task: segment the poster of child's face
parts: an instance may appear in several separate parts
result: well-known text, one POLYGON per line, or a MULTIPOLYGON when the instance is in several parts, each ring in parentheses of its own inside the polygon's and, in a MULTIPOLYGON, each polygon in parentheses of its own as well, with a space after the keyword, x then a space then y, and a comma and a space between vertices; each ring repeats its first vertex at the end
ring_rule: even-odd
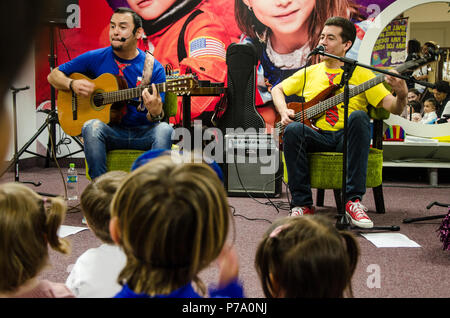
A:
MULTIPOLYGON (((146 7, 145 11, 149 12, 149 15, 153 18, 147 18, 142 15, 143 19, 149 20, 154 19, 163 13, 164 11, 159 10, 159 8, 169 8, 173 4, 177 2, 188 2, 191 0, 106 0, 111 8, 114 10, 119 7, 130 7, 137 12, 146 7), (152 8, 156 12, 151 13, 152 8)), ((357 4, 361 5, 361 13, 367 17, 374 17, 388 6, 396 0, 354 0, 357 4)), ((220 2, 222 8, 234 7, 234 0, 214 0, 214 2, 220 2)), ((316 0, 311 0, 312 3, 316 0)))

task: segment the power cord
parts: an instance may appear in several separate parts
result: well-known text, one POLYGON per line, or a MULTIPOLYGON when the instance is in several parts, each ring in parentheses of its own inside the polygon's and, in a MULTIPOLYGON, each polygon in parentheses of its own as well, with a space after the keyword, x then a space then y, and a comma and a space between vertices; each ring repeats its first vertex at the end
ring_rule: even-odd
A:
POLYGON ((247 220, 252 221, 260 221, 269 222, 267 223, 271 224, 273 223, 269 220, 264 218, 250 218, 244 215, 236 213, 236 209, 232 206, 230 204, 229 208, 230 207, 232 211, 232 215, 235 217, 241 217, 247 220))

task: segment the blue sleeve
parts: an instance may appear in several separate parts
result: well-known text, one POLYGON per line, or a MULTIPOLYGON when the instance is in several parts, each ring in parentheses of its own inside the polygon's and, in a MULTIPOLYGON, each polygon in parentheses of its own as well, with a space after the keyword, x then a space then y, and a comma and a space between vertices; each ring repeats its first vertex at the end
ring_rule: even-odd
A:
MULTIPOLYGON (((165 82, 166 81, 166 77, 164 68, 160 62, 155 59, 154 61, 154 65, 151 82, 156 84, 165 82)), ((165 99, 165 92, 161 92, 160 94, 162 102, 164 103, 165 99)))
POLYGON ((243 286, 242 285, 238 280, 234 280, 229 284, 221 288, 213 287, 209 288, 209 292, 210 298, 244 298, 243 286))
POLYGON ((73 73, 77 72, 78 73, 87 74, 91 73, 90 70, 90 63, 92 59, 92 52, 87 52, 83 54, 82 54, 75 58, 63 64, 58 66, 58 69, 62 72, 67 76, 68 76, 73 73))

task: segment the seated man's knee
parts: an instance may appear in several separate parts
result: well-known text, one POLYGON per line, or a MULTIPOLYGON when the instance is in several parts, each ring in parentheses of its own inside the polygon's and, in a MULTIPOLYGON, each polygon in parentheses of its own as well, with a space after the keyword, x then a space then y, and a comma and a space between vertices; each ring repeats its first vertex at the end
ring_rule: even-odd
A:
POLYGON ((364 111, 360 110, 355 110, 357 111, 354 111, 350 114, 349 119, 360 121, 370 121, 369 115, 364 111))
POLYGON ((165 122, 160 122, 155 128, 158 135, 165 136, 166 136, 169 138, 171 138, 171 136, 174 130, 172 126, 169 124, 165 122))
POLYGON ((370 122, 370 120, 369 115, 365 112, 361 110, 357 110, 352 112, 349 117, 349 125, 356 125, 354 124, 361 126, 368 126, 370 122))
POLYGON ((103 129, 107 124, 104 123, 98 119, 92 119, 85 122, 82 128, 82 133, 83 137, 95 135, 103 129))
POLYGON ((294 122, 287 125, 284 130, 284 135, 283 139, 291 140, 293 138, 300 138, 304 135, 303 134, 299 134, 300 129, 301 129, 303 124, 296 122, 294 122))

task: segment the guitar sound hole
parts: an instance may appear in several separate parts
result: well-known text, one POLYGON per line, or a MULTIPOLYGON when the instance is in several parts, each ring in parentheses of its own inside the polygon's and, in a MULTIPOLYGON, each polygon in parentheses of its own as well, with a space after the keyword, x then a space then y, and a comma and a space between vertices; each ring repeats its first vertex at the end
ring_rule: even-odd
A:
POLYGON ((98 93, 93 96, 93 104, 97 107, 101 107, 103 104, 103 98, 101 94, 98 93))

